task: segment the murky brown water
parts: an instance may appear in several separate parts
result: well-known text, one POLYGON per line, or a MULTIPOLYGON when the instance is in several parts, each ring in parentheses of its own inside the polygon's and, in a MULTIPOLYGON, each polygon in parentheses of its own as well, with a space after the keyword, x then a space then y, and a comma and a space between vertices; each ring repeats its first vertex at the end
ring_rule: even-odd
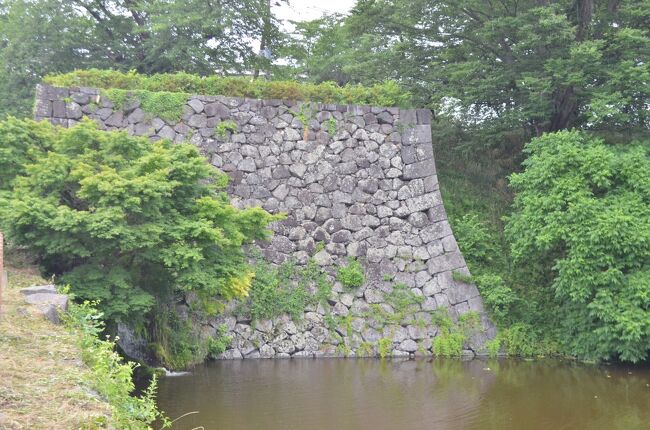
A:
POLYGON ((189 375, 163 378, 159 385, 159 405, 172 419, 193 410, 200 412, 177 421, 173 429, 191 429, 202 426, 206 429, 251 430, 308 429, 312 430, 393 429, 554 430, 568 429, 577 430, 650 429, 650 368, 582 365, 558 361, 525 362, 512 360, 468 361, 445 360, 383 361, 372 359, 289 359, 285 360, 250 360, 217 362, 197 368, 189 375))

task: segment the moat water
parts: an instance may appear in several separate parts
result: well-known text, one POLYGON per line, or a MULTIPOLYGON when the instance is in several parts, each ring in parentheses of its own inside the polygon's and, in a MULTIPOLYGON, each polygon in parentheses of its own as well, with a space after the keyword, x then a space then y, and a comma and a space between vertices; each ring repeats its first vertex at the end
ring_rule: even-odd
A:
POLYGON ((650 367, 587 365, 563 361, 473 360, 469 361, 434 359, 405 360, 351 359, 288 359, 270 360, 219 361, 195 368, 191 373, 159 380, 159 405, 171 419, 193 412, 175 422, 172 429, 285 430, 296 429, 325 430, 372 429, 509 430, 650 429, 650 367))

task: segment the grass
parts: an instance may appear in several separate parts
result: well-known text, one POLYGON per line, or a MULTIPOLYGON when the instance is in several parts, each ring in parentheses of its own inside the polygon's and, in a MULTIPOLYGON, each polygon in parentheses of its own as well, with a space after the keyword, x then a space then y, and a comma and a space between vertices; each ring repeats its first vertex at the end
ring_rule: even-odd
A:
POLYGON ((7 267, 9 284, 3 295, 0 313, 0 398, 0 428, 5 430, 22 429, 88 429, 103 428, 111 414, 110 406, 87 386, 91 374, 90 369, 83 364, 76 336, 63 326, 56 326, 28 308, 18 290, 23 287, 46 284, 34 268, 10 260, 7 267))

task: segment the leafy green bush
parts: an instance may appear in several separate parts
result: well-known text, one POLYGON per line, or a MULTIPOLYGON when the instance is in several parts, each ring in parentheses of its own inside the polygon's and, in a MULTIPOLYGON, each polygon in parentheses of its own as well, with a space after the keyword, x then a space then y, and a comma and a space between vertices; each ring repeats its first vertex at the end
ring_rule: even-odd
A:
POLYGON ((527 357, 532 357, 543 354, 539 347, 540 343, 536 331, 530 325, 523 323, 516 323, 499 333, 499 340, 504 346, 508 355, 512 356, 527 357))
POLYGON ((561 321, 562 340, 568 351, 582 358, 598 360, 615 358, 634 362, 647 359, 650 345, 650 160, 648 143, 634 143, 621 147, 606 146, 601 140, 586 133, 565 131, 546 135, 535 139, 526 146, 527 159, 524 163, 525 171, 511 176, 511 185, 517 193, 514 203, 514 212, 508 220, 506 233, 512 245, 512 254, 517 264, 536 263, 549 279, 546 284, 555 294, 556 317, 561 321))
POLYGON ((123 132, 105 132, 97 130, 92 122, 86 121, 68 130, 29 121, 10 120, 1 124, 0 148, 13 147, 13 159, 27 163, 15 171, 11 194, 3 200, 2 224, 13 243, 27 246, 36 254, 48 273, 59 274, 72 286, 72 291, 79 299, 100 300, 99 307, 108 320, 142 321, 158 300, 164 302, 176 291, 192 291, 207 297, 235 298, 247 294, 253 274, 241 250, 241 245, 267 236, 266 225, 277 218, 258 208, 239 210, 230 205, 228 197, 219 190, 227 183, 227 177, 210 166, 194 146, 188 144, 174 145, 167 141, 150 142, 147 138, 132 137, 123 132), (46 148, 50 151, 36 151, 32 148, 46 148))
POLYGON ((231 336, 227 335, 228 331, 228 327, 223 324, 218 327, 217 332, 215 337, 208 338, 208 345, 207 343, 208 355, 209 357, 215 359, 222 353, 225 351, 230 344, 232 340, 231 336))
POLYGON ((412 96, 396 83, 391 81, 367 87, 356 85, 339 86, 331 82, 317 84, 288 81, 277 81, 255 80, 239 77, 222 77, 214 75, 205 77, 185 73, 142 75, 133 71, 126 73, 110 70, 89 69, 63 74, 45 76, 44 81, 49 84, 63 87, 86 86, 107 89, 135 90, 155 92, 176 92, 209 95, 221 95, 235 97, 246 97, 264 99, 273 99, 296 100, 343 104, 365 104, 379 106, 408 106, 412 96))
POLYGON ((43 122, 25 121, 10 117, 0 123, 0 192, 7 192, 12 189, 14 179, 25 172, 25 166, 34 162, 38 156, 49 150, 52 144, 52 138, 55 131, 49 123, 43 122))
POLYGON ((149 341, 148 347, 157 362, 162 363, 169 369, 186 369, 197 363, 203 362, 208 355, 209 339, 201 339, 199 332, 195 330, 189 319, 181 318, 174 308, 173 304, 167 303, 159 303, 151 313, 148 323, 146 336, 149 341))
POLYGON ((495 239, 492 234, 488 229, 485 223, 481 221, 476 213, 466 213, 461 218, 456 220, 453 225, 455 236, 460 244, 462 242, 462 251, 465 258, 477 264, 482 264, 489 263, 492 259, 492 255, 495 251, 494 243, 495 239))
POLYGON ((87 301, 80 304, 71 305, 65 319, 66 324, 79 335, 77 339, 82 351, 82 358, 85 364, 91 369, 92 377, 88 382, 101 396, 105 397, 112 409, 111 423, 115 428, 142 429, 150 429, 150 424, 157 420, 163 420, 163 428, 169 428, 169 420, 157 409, 155 400, 156 388, 156 381, 155 376, 149 386, 139 398, 134 395, 133 371, 137 364, 130 362, 125 363, 119 354, 115 350, 115 341, 107 339, 103 341, 100 337, 104 330, 103 314, 95 308, 93 303, 87 301))
POLYGON ((518 298, 512 289, 508 287, 501 276, 491 273, 484 273, 473 278, 480 290, 483 301, 489 310, 492 317, 497 324, 504 326, 513 319, 513 306, 518 300, 518 298))
POLYGON ((434 325, 438 326, 438 333, 433 341, 433 354, 445 357, 460 356, 462 352, 464 344, 468 337, 480 324, 480 320, 479 315, 475 312, 469 312, 460 316, 457 324, 454 323, 449 316, 446 309, 441 309, 432 313, 432 321, 434 325))
POLYGON ((357 260, 353 258, 349 258, 347 266, 343 266, 338 269, 337 274, 337 279, 344 287, 349 288, 356 288, 361 286, 365 281, 365 276, 363 268, 357 260))
POLYGON ((461 355, 465 338, 463 334, 457 331, 442 331, 433 339, 433 353, 438 356, 447 357, 458 357, 461 355))

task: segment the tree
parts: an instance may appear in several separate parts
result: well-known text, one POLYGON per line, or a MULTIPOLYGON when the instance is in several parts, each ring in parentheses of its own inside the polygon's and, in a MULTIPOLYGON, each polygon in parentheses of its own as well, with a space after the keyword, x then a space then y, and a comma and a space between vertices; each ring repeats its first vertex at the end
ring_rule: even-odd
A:
POLYGON ((182 71, 204 75, 219 74, 236 74, 252 68, 258 61, 251 42, 263 38, 265 45, 273 49, 277 46, 279 37, 278 23, 270 13, 267 0, 247 0, 215 1, 189 0, 181 2, 170 0, 46 0, 37 2, 26 0, 8 0, 0 8, 0 118, 10 113, 28 116, 34 87, 46 73, 64 72, 89 67, 112 68, 124 71, 133 70, 148 74, 165 72, 182 71))
POLYGON ((552 267, 552 276, 546 287, 552 288, 555 294, 555 307, 561 328, 561 338, 569 353, 595 360, 616 358, 634 362, 647 359, 650 352, 650 142, 634 143, 619 147, 606 146, 603 141, 584 132, 566 131, 546 135, 532 140, 526 147, 525 172, 512 175, 511 184, 517 193, 514 202, 514 211, 507 223, 506 234, 511 243, 513 262, 539 268, 543 275, 552 267))
MULTIPOLYGON (((375 71, 384 78, 391 76, 439 113, 447 114, 472 131, 474 144, 500 142, 514 134, 520 142, 547 132, 577 127, 591 130, 647 133, 650 123, 650 112, 647 101, 650 97, 650 8, 646 0, 595 2, 591 0, 507 0, 496 2, 474 0, 440 1, 416 0, 359 0, 349 16, 341 23, 345 36, 328 52, 319 53, 318 58, 344 58, 348 60, 340 66, 350 79, 360 79, 362 83, 376 79, 375 71)), ((328 28, 320 37, 324 41, 332 30, 328 28)), ((312 77, 319 79, 318 71, 312 77)))
POLYGON ((253 275, 241 249, 242 245, 267 236, 266 225, 277 218, 258 208, 239 210, 230 205, 227 195, 217 191, 227 183, 227 177, 209 165, 194 146, 187 144, 175 145, 168 141, 149 142, 146 138, 130 137, 124 132, 105 132, 97 130, 92 122, 86 121, 68 130, 26 120, 0 123, 0 147, 16 146, 20 142, 26 149, 36 145, 47 135, 49 152, 31 153, 26 164, 11 182, 12 191, 2 204, 2 224, 12 242, 30 247, 48 273, 60 275, 63 283, 69 283, 73 294, 79 299, 100 300, 100 309, 110 321, 143 322, 156 302, 168 303, 176 292, 191 292, 205 301, 245 296, 253 275))

